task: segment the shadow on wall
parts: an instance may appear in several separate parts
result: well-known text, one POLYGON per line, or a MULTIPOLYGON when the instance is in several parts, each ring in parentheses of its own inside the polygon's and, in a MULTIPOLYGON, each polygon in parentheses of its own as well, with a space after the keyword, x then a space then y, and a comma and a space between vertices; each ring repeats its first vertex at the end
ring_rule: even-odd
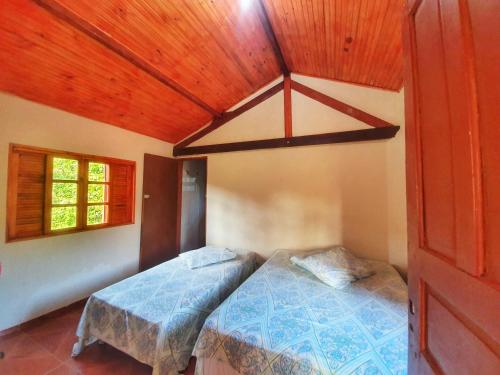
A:
POLYGON ((360 257, 389 261, 389 237, 388 214, 389 206, 387 193, 388 189, 387 171, 380 162, 385 158, 385 148, 372 148, 367 152, 354 152, 350 149, 346 149, 341 155, 341 159, 338 164, 340 168, 339 178, 341 186, 340 190, 341 196, 340 201, 341 207, 342 237, 342 244, 351 249, 360 257))
POLYGON ((313 147, 240 153, 212 156, 209 163, 207 230, 207 242, 211 244, 253 250, 268 258, 278 248, 303 249, 327 246, 333 244, 343 244, 354 251, 358 256, 389 261, 388 234, 387 174, 383 162, 385 158, 385 147, 383 141, 358 144, 313 147))

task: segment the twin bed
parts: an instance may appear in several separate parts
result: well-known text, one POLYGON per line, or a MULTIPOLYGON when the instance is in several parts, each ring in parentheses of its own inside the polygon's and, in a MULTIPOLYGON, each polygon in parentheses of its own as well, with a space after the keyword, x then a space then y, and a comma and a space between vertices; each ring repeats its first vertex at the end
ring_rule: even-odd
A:
POLYGON ((261 267, 249 277, 254 270, 255 258, 253 254, 241 255, 233 260, 192 270, 187 267, 181 258, 177 258, 100 291, 91 296, 84 311, 77 332, 80 339, 73 351, 77 355, 84 347, 99 339, 116 347, 140 361, 153 366, 153 374, 176 374, 186 368, 191 354, 197 357, 196 374, 240 375, 393 374, 407 374, 407 292, 406 285, 395 269, 386 263, 370 261, 376 272, 373 276, 352 283, 348 288, 340 290, 329 287, 313 275, 289 262, 292 252, 278 251, 261 267))
POLYGON ((233 260, 194 269, 189 268, 181 256, 171 260, 119 282, 91 295, 85 307, 77 329, 78 342, 74 345, 73 356, 79 355, 85 347, 99 340, 103 341, 124 352, 141 362, 152 366, 154 375, 160 374, 165 375, 177 374, 187 367, 196 340, 207 316, 229 296, 255 269, 255 253, 240 254, 233 260))
POLYGON ((310 273, 290 263, 291 252, 278 251, 208 317, 197 341, 194 351, 197 361, 197 374, 293 375, 340 374, 406 374, 407 362, 407 286, 394 268, 383 262, 370 261, 376 272, 373 276, 354 282, 348 288, 340 290, 329 287, 310 273))

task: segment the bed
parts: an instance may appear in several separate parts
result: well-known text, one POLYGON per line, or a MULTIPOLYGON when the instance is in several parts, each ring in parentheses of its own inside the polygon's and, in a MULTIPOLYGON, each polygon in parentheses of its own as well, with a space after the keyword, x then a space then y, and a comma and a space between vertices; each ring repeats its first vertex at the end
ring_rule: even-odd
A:
POLYGON ((278 251, 206 319, 193 353, 197 358, 196 375, 223 375, 244 374, 261 375, 372 374, 407 374, 407 287, 395 269, 386 263, 370 261, 376 271, 375 275, 353 283, 348 288, 340 290, 331 288, 317 279, 311 274, 289 262, 291 252, 278 251))
POLYGON ((255 270, 255 253, 240 253, 236 259, 191 270, 182 258, 178 257, 112 285, 91 295, 85 307, 77 329, 78 342, 74 345, 73 356, 79 355, 85 347, 99 340, 109 344, 138 360, 153 367, 153 374, 176 374, 187 367, 197 337, 207 316, 255 270))

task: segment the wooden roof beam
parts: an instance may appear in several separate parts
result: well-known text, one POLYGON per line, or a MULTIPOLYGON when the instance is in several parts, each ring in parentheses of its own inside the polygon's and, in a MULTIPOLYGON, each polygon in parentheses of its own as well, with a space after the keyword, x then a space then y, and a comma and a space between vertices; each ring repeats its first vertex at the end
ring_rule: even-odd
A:
POLYGON ((273 29, 265 6, 262 0, 258 0, 257 2, 262 10, 259 15, 268 39, 274 51, 276 58, 281 70, 282 74, 286 77, 290 76, 290 71, 287 65, 283 54, 275 33, 273 29))
POLYGON ((182 148, 192 143, 201 138, 220 127, 226 123, 252 108, 271 97, 283 89, 283 81, 274 86, 232 111, 224 112, 221 117, 214 119, 211 124, 190 136, 184 140, 175 145, 174 150, 182 148))
POLYGON ((378 128, 391 127, 394 125, 375 116, 369 114, 359 109, 342 102, 304 85, 292 80, 291 85, 292 89, 319 102, 345 114, 367 124, 367 125, 378 128))
POLYGON ((56 0, 33 0, 40 6, 58 18, 75 28, 79 30, 105 47, 111 50, 132 64, 189 100, 215 117, 220 117, 221 113, 191 93, 183 87, 167 77, 155 67, 143 59, 123 44, 112 38, 112 37, 84 19, 79 15, 61 4, 56 0))
POLYGON ((399 130, 399 126, 386 127, 329 133, 301 136, 278 138, 261 140, 238 142, 179 148, 174 148, 173 156, 179 156, 194 155, 254 150, 316 145, 365 141, 393 138, 399 130))

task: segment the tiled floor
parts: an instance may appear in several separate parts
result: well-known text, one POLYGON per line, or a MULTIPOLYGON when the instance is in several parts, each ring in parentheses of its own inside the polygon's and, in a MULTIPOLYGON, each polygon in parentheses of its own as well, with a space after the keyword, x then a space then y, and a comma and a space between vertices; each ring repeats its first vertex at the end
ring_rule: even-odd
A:
MULTIPOLYGON (((94 344, 87 348, 78 358, 71 358, 72 345, 76 342, 75 331, 83 306, 78 306, 27 324, 19 330, 0 337, 0 352, 4 352, 4 357, 0 359, 0 374, 5 375, 87 375, 110 374, 136 375, 151 374, 152 368, 105 344, 94 344)), ((192 362, 186 374, 192 375, 194 364, 192 362)))

